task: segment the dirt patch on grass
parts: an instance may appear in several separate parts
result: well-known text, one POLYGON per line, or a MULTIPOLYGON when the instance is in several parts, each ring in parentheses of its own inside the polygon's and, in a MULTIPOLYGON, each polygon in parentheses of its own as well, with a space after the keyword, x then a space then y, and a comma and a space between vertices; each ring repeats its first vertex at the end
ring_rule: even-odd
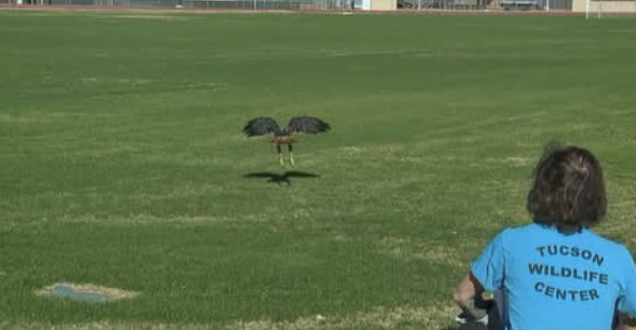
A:
POLYGON ((75 300, 88 301, 111 301, 135 297, 139 295, 139 293, 116 288, 105 287, 93 284, 80 284, 63 282, 65 283, 57 283, 46 287, 36 291, 35 294, 44 297, 67 298, 75 300))
POLYGON ((338 51, 325 51, 321 53, 322 57, 343 57, 364 56, 368 56, 405 55, 409 56, 418 53, 412 50, 349 50, 351 51, 343 50, 338 51))
POLYGON ((505 164, 510 165, 516 167, 523 167, 528 166, 533 164, 534 160, 528 157, 505 157, 507 158, 503 158, 502 162, 505 164))
POLYGON ((83 77, 78 80, 84 84, 89 84, 108 83, 113 84, 136 85, 143 85, 153 83, 158 81, 156 79, 134 78, 107 79, 101 79, 103 78, 98 79, 97 77, 83 77))
POLYGON ((406 325, 417 328, 434 330, 446 328, 453 315, 457 314, 457 309, 450 304, 442 306, 418 307, 397 307, 393 308, 379 307, 367 312, 361 312, 342 316, 318 315, 310 317, 305 317, 286 322, 276 322, 268 320, 262 320, 246 322, 238 322, 224 328, 227 330, 268 330, 272 329, 287 330, 301 330, 324 329, 334 330, 357 329, 396 329, 406 325))
POLYGON ((401 329, 405 328, 412 329, 441 330, 450 328, 453 324, 452 318, 459 311, 450 303, 425 307, 417 307, 407 306, 390 308, 386 307, 379 307, 369 311, 342 315, 325 315, 319 314, 288 321, 257 320, 249 321, 237 321, 229 324, 215 323, 171 323, 149 322, 114 322, 110 321, 53 325, 46 323, 0 323, 5 328, 16 330, 66 330, 70 329, 77 330, 90 330, 94 329, 107 330, 206 330, 213 329, 236 330, 347 330, 359 329, 370 330, 401 329))

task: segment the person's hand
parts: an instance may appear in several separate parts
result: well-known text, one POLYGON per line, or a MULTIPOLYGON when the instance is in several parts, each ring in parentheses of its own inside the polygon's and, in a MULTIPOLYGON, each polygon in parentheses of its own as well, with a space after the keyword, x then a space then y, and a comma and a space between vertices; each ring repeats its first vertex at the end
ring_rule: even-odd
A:
POLYGON ((617 328, 617 330, 636 330, 636 318, 631 316, 624 313, 619 312, 619 324, 617 328))

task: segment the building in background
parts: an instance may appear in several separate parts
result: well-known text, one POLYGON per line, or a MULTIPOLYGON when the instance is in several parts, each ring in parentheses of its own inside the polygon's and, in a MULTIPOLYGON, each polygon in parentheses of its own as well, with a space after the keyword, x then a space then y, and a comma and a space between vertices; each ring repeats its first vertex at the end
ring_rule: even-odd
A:
MULTIPOLYGON (((590 1, 589 8, 589 13, 594 15, 601 14, 636 14, 636 1, 632 0, 628 1, 621 0, 617 1, 590 1)), ((585 13, 587 5, 587 0, 573 0, 573 4, 572 9, 573 12, 585 13)))

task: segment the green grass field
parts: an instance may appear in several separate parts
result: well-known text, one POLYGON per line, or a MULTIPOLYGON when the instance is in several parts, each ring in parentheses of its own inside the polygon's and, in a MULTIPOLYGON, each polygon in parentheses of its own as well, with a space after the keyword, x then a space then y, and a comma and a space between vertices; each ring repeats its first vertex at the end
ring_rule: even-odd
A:
POLYGON ((530 222, 524 204, 532 167, 547 142, 557 140, 590 147, 605 165, 610 203, 609 216, 597 230, 635 249, 636 78, 636 20, 628 17, 586 21, 581 17, 275 14, 216 14, 20 11, 0 10, 0 321, 1 329, 365 329, 448 329, 453 323, 452 289, 487 241, 503 227, 530 222), (284 125, 293 115, 315 115, 329 122, 334 130, 324 135, 300 137, 294 151, 300 177, 289 176, 289 182, 268 182, 268 176, 284 175, 266 138, 249 140, 241 134, 242 125, 255 116, 272 116, 284 125), (108 303, 85 303, 35 296, 34 291, 57 282, 89 283, 139 292, 139 297, 108 303))

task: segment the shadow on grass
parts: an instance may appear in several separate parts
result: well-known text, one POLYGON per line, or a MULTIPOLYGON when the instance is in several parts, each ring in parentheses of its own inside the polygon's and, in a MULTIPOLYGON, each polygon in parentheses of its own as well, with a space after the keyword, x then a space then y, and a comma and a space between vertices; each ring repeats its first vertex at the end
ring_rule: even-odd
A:
POLYGON ((281 174, 269 172, 261 172, 247 173, 244 177, 251 179, 267 179, 267 182, 276 184, 281 185, 283 184, 290 185, 292 184, 292 179, 299 178, 317 178, 321 176, 313 173, 309 173, 300 171, 286 171, 281 174))

